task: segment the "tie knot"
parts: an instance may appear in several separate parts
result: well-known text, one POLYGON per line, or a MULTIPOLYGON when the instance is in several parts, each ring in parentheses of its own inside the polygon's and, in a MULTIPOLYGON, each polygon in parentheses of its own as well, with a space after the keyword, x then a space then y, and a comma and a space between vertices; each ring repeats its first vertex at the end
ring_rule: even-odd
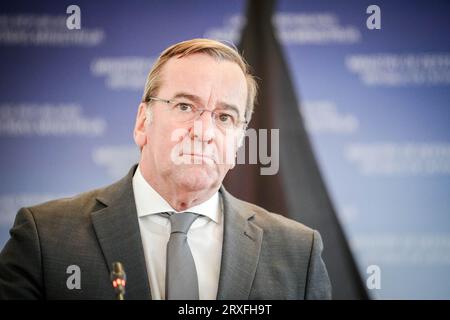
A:
POLYGON ((171 234, 176 233, 182 233, 187 234, 188 231, 192 224, 199 215, 195 213, 189 212, 177 213, 171 212, 167 212, 171 225, 171 234))

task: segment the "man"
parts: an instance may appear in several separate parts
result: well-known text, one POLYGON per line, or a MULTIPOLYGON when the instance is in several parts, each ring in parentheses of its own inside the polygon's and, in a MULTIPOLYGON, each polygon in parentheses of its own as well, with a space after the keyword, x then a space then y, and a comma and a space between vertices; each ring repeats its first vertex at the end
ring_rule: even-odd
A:
POLYGON ((123 179, 112 185, 67 199, 62 199, 20 210, 11 232, 11 237, 0 255, 0 297, 8 299, 115 299, 115 294, 110 277, 113 262, 121 262, 126 272, 126 299, 330 299, 331 289, 326 269, 321 257, 322 245, 319 233, 303 225, 233 197, 221 185, 226 174, 234 165, 234 157, 243 138, 246 126, 251 117, 256 93, 256 84, 245 62, 236 51, 219 42, 206 39, 195 39, 173 45, 163 52, 149 73, 142 102, 139 106, 134 131, 134 140, 141 150, 140 162, 123 179))

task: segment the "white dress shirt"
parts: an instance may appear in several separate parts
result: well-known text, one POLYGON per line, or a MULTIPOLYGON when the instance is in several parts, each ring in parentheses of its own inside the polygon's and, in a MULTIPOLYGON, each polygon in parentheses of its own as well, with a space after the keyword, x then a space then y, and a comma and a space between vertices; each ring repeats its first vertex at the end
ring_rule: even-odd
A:
MULTIPOLYGON (((168 218, 161 215, 162 212, 176 212, 161 195, 156 192, 147 182, 142 175, 138 166, 132 181, 136 206, 144 252, 152 299, 156 300, 165 299, 166 248, 170 235, 171 224, 168 218)), ((199 290, 199 299, 203 300, 210 299, 216 299, 218 288, 222 251, 223 229, 223 211, 219 194, 217 191, 210 199, 185 211, 193 212, 201 215, 193 223, 187 234, 189 244, 197 271, 199 290)))

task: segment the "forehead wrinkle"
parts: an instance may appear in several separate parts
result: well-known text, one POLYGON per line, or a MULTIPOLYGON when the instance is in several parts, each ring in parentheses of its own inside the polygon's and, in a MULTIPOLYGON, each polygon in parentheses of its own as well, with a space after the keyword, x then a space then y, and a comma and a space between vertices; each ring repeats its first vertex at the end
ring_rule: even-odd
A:
MULTIPOLYGON (((224 110, 233 110, 239 117, 241 114, 240 110, 238 106, 232 103, 229 103, 225 101, 221 100, 217 101, 219 99, 215 98, 216 102, 214 106, 213 105, 213 109, 217 109, 218 108, 224 110)), ((210 88, 210 92, 208 101, 208 105, 210 105, 213 98, 213 90, 217 85, 215 82, 210 88)), ((223 81, 223 77, 222 75, 219 79, 219 87, 223 87, 220 85, 223 81)), ((214 91, 218 91, 220 89, 218 89, 214 91)))
MULTIPOLYGON (((245 109, 246 94, 244 98, 244 103, 241 107, 240 96, 238 101, 223 101, 225 100, 218 101, 217 95, 223 92, 223 87, 221 84, 227 79, 229 85, 229 74, 226 72, 219 77, 214 78, 213 81, 207 83, 207 88, 204 88, 202 95, 204 94, 208 96, 207 101, 203 100, 199 95, 195 94, 196 90, 192 83, 188 82, 181 76, 184 74, 177 71, 174 75, 175 70, 182 66, 181 61, 180 60, 189 59, 189 57, 184 57, 179 60, 175 59, 174 60, 170 59, 167 64, 163 67, 162 74, 163 75, 162 80, 167 84, 169 73, 170 71, 170 76, 174 76, 178 77, 176 82, 184 87, 175 94, 176 95, 181 93, 186 94, 184 98, 188 98, 192 101, 200 104, 205 107, 210 106, 214 101, 216 106, 226 109, 231 109, 235 111, 239 114, 241 114, 241 108, 243 113, 245 109), (190 97, 186 95, 190 95, 190 97)), ((224 67, 229 68, 228 64, 235 64, 228 61, 218 61, 214 59, 214 64, 216 64, 223 68, 224 67)), ((233 93, 230 97, 237 98, 233 93)), ((224 70, 218 70, 220 74, 224 70)), ((244 81, 245 90, 246 88, 246 82, 244 81)), ((238 72, 242 72, 239 68, 238 72)))

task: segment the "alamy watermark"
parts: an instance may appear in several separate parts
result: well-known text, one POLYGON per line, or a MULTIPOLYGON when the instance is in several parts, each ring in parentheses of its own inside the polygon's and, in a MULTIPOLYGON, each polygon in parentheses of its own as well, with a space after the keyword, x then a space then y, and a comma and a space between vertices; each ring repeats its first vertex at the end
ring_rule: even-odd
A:
POLYGON ((211 137, 218 134, 211 131, 206 132, 202 130, 202 123, 196 121, 191 129, 183 128, 175 129, 171 135, 171 141, 178 142, 171 150, 171 160, 175 165, 190 164, 225 165, 233 166, 237 164, 260 164, 264 166, 260 168, 260 175, 274 175, 278 173, 279 167, 279 129, 261 129, 257 129, 250 128, 244 131, 238 132, 232 129, 226 130, 222 136, 224 139, 215 139, 215 143, 207 143, 203 140, 208 140, 206 136, 211 137), (192 139, 184 138, 189 135, 202 136, 203 138, 196 138, 192 139))
POLYGON ((369 265, 366 270, 366 272, 368 276, 366 280, 366 285, 369 290, 378 289, 376 290, 381 289, 381 270, 379 266, 377 265, 369 265))
POLYGON ((69 290, 72 290, 77 289, 77 290, 81 289, 81 270, 79 266, 77 265, 71 265, 67 267, 66 272, 69 275, 66 281, 66 285, 69 290))
POLYGON ((380 30, 381 28, 381 10, 379 6, 377 5, 371 5, 367 7, 366 12, 366 13, 371 15, 366 19, 366 25, 369 30, 380 30))
POLYGON ((77 5, 69 5, 66 10, 66 13, 70 15, 66 18, 66 27, 70 30, 80 30, 81 28, 81 10, 79 6, 77 5))

